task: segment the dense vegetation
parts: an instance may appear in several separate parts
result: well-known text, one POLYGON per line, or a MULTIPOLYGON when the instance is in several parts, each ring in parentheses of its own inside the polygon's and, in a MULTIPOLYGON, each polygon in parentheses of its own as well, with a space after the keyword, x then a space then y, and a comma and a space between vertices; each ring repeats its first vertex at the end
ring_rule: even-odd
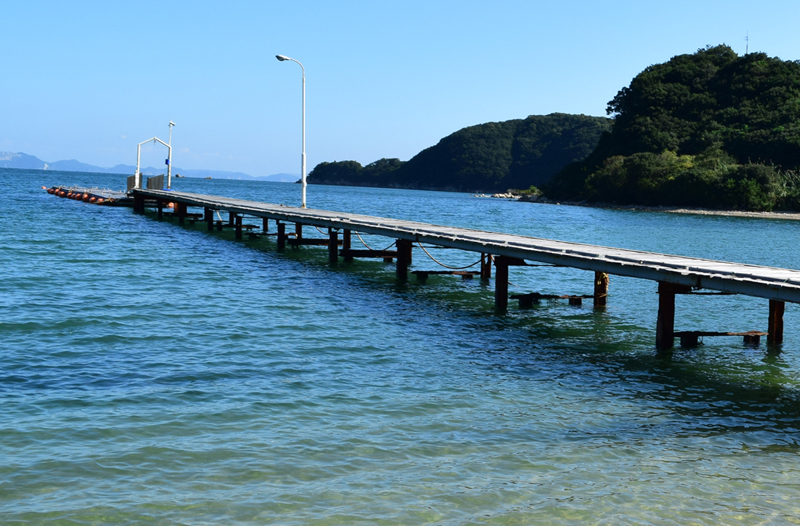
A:
POLYGON ((308 176, 309 183, 341 184, 370 186, 460 190, 465 191, 504 191, 511 187, 525 188, 544 183, 560 170, 569 164, 583 159, 593 151, 601 134, 610 129, 611 119, 581 115, 551 114, 544 116, 531 116, 527 118, 467 127, 444 138, 436 145, 424 150, 405 163, 397 159, 382 159, 366 166, 354 161, 322 162, 308 176))
POLYGON ((650 66, 634 78, 629 87, 623 88, 609 104, 607 111, 615 117, 611 131, 603 134, 596 149, 588 158, 565 168, 543 189, 550 198, 652 205, 672 205, 755 210, 800 209, 800 187, 797 171, 800 167, 800 63, 771 58, 760 52, 739 57, 728 46, 702 48, 696 54, 676 56, 666 63, 650 66))

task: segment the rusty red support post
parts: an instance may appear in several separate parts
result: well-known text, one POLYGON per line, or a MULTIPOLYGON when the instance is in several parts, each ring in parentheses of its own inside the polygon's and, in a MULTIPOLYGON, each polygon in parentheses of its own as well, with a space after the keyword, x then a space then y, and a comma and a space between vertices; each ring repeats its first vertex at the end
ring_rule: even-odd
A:
POLYGON ((659 304, 656 333, 656 348, 659 350, 670 350, 674 345, 674 332, 675 302, 676 286, 670 283, 659 281, 658 284, 659 304))
POLYGON ((491 254, 481 253, 480 274, 481 280, 491 280, 491 254))
POLYGON ((338 231, 332 228, 328 228, 329 238, 328 250, 329 254, 329 264, 336 264, 338 261, 338 231))
POLYGON ((494 258, 495 266, 495 306, 498 311, 506 311, 508 306, 509 264, 508 260, 504 256, 499 256, 494 258))
POLYGON ((134 192, 134 202, 133 211, 136 213, 144 213, 145 209, 145 201, 144 196, 134 192))
MULTIPOLYGON (((345 229, 343 231, 343 235, 342 250, 351 250, 351 230, 345 229)), ((353 257, 349 255, 344 257, 344 261, 353 261, 353 257)))
POLYGON ((768 334, 767 339, 769 344, 782 344, 783 340, 783 327, 784 329, 783 319, 785 307, 785 301, 769 300, 769 313, 768 334))
POLYGON ((285 224, 277 220, 277 248, 280 250, 284 250, 286 243, 285 224))
POLYGON ((213 231, 214 226, 213 221, 213 212, 210 208, 206 207, 204 209, 204 219, 207 223, 207 227, 208 231, 213 231))
POLYGON ((605 307, 607 304, 607 300, 609 285, 609 277, 607 273, 599 272, 595 272, 594 285, 594 307, 597 308, 605 307))
POLYGON ((396 243, 397 252, 396 273, 398 279, 406 280, 408 276, 408 267, 412 261, 412 243, 410 240, 398 239, 396 243))

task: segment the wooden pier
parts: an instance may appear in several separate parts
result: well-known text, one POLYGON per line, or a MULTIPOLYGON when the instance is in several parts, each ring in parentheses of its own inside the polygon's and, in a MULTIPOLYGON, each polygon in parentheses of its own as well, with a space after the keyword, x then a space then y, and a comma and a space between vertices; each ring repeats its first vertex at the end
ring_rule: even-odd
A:
MULTIPOLYGON (((605 307, 608 294, 608 274, 651 280, 658 283, 659 304, 656 331, 656 347, 660 350, 672 349, 676 335, 689 344, 696 344, 696 336, 744 335, 746 342, 758 331, 701 333, 695 330, 689 334, 674 332, 676 294, 740 294, 769 300, 767 339, 769 344, 777 345, 783 342, 783 317, 785 302, 800 303, 800 270, 751 265, 551 240, 532 237, 323 210, 306 209, 207 195, 148 189, 133 189, 134 211, 143 213, 146 206, 155 206, 161 215, 164 204, 174 202, 174 213, 182 223, 185 217, 193 216, 207 221, 209 230, 226 226, 235 230, 237 239, 242 237, 244 216, 262 219, 262 233, 266 235, 270 219, 276 222, 276 239, 279 250, 288 245, 327 245, 330 262, 359 257, 375 257, 390 261, 395 260, 398 279, 407 279, 414 244, 424 244, 481 253, 480 279, 491 279, 491 261, 495 268, 495 303, 498 310, 506 310, 508 305, 508 270, 510 266, 526 266, 533 262, 594 272, 593 294, 584 297, 593 298, 595 308, 605 307), (351 245, 352 235, 359 233, 383 236, 394 240, 394 250, 354 250, 351 245), (327 239, 305 239, 302 233, 305 225, 327 229, 327 239), (229 213, 227 224, 213 216, 215 211, 229 213), (203 214, 189 214, 188 207, 203 208, 203 214), (294 224, 294 233, 286 233, 286 223, 294 224)), ((577 297, 563 296, 575 305, 579 304, 577 297)), ((525 301, 538 299, 534 292, 525 301)))

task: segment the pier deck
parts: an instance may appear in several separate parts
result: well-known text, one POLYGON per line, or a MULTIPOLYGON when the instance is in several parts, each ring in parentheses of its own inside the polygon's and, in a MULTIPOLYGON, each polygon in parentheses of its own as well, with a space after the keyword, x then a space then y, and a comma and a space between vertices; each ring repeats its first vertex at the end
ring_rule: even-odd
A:
POLYGON ((182 203, 183 212, 188 207, 201 207, 207 210, 227 211, 234 216, 244 215, 330 229, 332 261, 340 244, 337 231, 344 231, 348 239, 350 231, 385 236, 398 241, 398 275, 405 278, 408 270, 400 268, 410 262, 411 243, 416 242, 492 255, 497 269, 496 299, 499 307, 505 308, 508 300, 507 285, 507 267, 530 261, 596 272, 595 297, 602 296, 600 304, 604 306, 608 280, 598 290, 598 281, 605 274, 652 280, 659 283, 660 300, 657 345, 661 348, 671 348, 673 339, 674 295, 692 293, 696 288, 770 299, 770 343, 782 342, 783 302, 800 303, 800 270, 753 265, 584 244, 517 235, 332 211, 299 208, 216 196, 171 191, 134 189, 134 200, 139 202, 138 211, 143 211, 145 201, 182 203), (404 250, 408 251, 408 257, 400 257, 404 250))

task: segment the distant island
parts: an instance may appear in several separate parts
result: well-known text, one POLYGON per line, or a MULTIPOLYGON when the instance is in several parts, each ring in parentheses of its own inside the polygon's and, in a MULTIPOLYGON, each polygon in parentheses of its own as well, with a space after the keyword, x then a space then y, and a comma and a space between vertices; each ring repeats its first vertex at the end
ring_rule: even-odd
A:
MULTIPOLYGON (((136 166, 120 164, 109 168, 100 167, 80 162, 76 160, 66 160, 51 162, 46 162, 34 156, 23 153, 0 152, 0 168, 8 168, 46 170, 120 174, 131 175, 135 173, 136 166)), ((234 172, 210 170, 190 170, 174 167, 173 174, 189 178, 255 180, 278 182, 296 182, 301 176, 294 174, 280 173, 267 176, 253 176, 240 172, 234 172)), ((162 174, 166 173, 164 168, 147 167, 142 169, 142 173, 149 176, 162 174)))
POLYGON ((650 66, 640 73, 609 102, 607 112, 614 117, 612 129, 601 137, 596 149, 586 159, 568 166, 542 187, 544 194, 551 199, 627 205, 676 206, 749 211, 800 210, 800 61, 783 61, 758 52, 739 56, 727 45, 703 48, 693 54, 679 55, 664 63, 650 66))
POLYGON ((444 138, 436 145, 424 150, 406 162, 395 159, 381 159, 365 166, 353 160, 319 163, 308 176, 308 184, 324 184, 483 192, 505 191, 510 188, 524 188, 545 183, 568 164, 585 159, 594 149, 602 133, 610 130, 612 122, 609 118, 556 113, 500 122, 494 122, 467 127, 444 138))

